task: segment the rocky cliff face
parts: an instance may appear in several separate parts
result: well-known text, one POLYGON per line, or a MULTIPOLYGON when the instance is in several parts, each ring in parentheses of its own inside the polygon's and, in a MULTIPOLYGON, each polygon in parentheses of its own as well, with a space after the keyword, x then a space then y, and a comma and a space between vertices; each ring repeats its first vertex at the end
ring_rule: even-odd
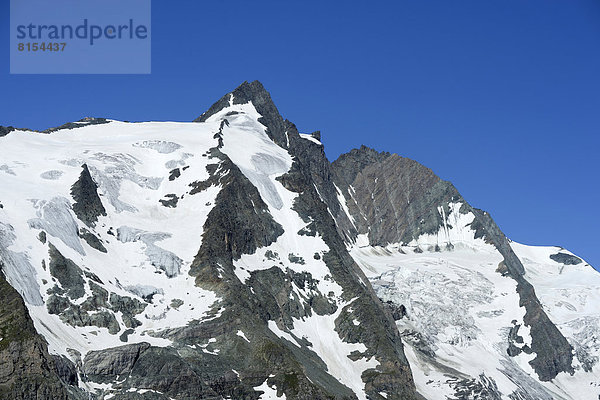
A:
POLYGON ((36 331, 27 309, 20 295, 6 281, 4 277, 0 272, 0 398, 7 399, 84 399, 84 393, 76 387, 76 382, 69 378, 63 373, 61 360, 55 358, 48 353, 46 341, 36 331))
MULTIPOLYGON (((244 83, 191 123, 127 123, 102 119, 87 119, 34 135, 21 130, 1 130, 0 187, 11 188, 0 192, 0 257, 5 280, 0 280, 3 299, 0 368, 5 371, 0 392, 12 398, 64 399, 279 399, 572 398, 572 382, 592 383, 598 358, 593 311, 578 318, 560 312, 539 265, 571 267, 560 276, 587 275, 585 262, 561 249, 542 255, 508 241, 488 214, 470 207, 453 186, 414 161, 362 147, 329 163, 318 133, 304 134, 282 117, 260 82, 244 83), (477 363, 483 353, 494 362, 477 363)), ((563 297, 580 296, 571 279, 564 282, 563 297)))

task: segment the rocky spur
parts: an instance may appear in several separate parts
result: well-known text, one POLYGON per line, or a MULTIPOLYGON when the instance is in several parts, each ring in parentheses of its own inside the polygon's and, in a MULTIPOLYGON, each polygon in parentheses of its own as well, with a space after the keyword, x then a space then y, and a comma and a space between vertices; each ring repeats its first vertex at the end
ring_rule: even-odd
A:
POLYGON ((90 45, 94 45, 95 41, 107 39, 108 40, 143 40, 148 38, 149 34, 149 27, 143 24, 136 24, 133 19, 129 19, 127 23, 123 24, 108 24, 102 25, 90 24, 88 19, 83 19, 82 24, 76 26, 71 24, 57 25, 40 25, 31 23, 27 25, 19 25, 16 27, 17 33, 17 39, 56 40, 88 40, 90 45))

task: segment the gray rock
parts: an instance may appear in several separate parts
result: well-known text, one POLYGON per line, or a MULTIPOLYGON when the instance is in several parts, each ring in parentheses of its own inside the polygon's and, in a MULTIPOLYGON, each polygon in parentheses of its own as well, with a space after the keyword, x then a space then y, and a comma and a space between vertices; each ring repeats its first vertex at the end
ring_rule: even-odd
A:
POLYGON ((88 378, 96 382, 107 382, 112 380, 118 376, 124 375, 125 376, 130 373, 141 354, 150 348, 149 343, 139 343, 137 344, 127 345, 100 351, 91 351, 85 357, 83 365, 83 372, 88 378))
POLYGON ((146 304, 143 303, 136 299, 111 293, 109 299, 111 305, 110 307, 113 311, 122 313, 123 322, 127 328, 134 328, 142 324, 136 319, 135 320, 135 315, 142 313, 146 309, 146 304))
POLYGON ((164 196, 168 199, 162 199, 158 201, 165 207, 170 208, 174 208, 177 206, 179 199, 177 195, 175 194, 167 194, 164 196))
POLYGON ((72 386, 78 386, 79 381, 76 367, 74 363, 67 358, 63 356, 57 355, 52 355, 54 362, 55 366, 55 370, 61 380, 66 384, 72 386))
MULTIPOLYGON (((83 400, 89 397, 76 387, 70 373, 65 372, 68 366, 53 358, 48 352, 46 343, 42 336, 37 333, 24 302, 17 292, 9 285, 0 270, 0 398, 15 400, 83 400)), ((3 268, 1 260, 0 268, 3 268)))
POLYGON ((71 187, 71 194, 75 202, 72 207, 77 217, 87 225, 94 228, 99 216, 106 216, 106 211, 99 196, 97 191, 98 187, 92 178, 87 165, 83 164, 82 166, 83 170, 77 182, 71 187))
POLYGON ((169 172, 169 181, 173 181, 181 176, 181 171, 179 168, 175 168, 169 172))
POLYGON ((388 311, 394 320, 394 321, 398 321, 407 316, 406 306, 402 305, 403 304, 397 305, 393 303, 394 302, 388 300, 388 301, 383 302, 383 304, 384 308, 388 311))
POLYGON ((122 329, 115 316, 115 313, 120 313, 125 327, 131 329, 140 326, 141 322, 134 317, 145 310, 146 304, 136 299, 125 296, 121 296, 114 293, 110 293, 102 286, 102 282, 92 274, 85 272, 92 294, 79 304, 74 303, 66 296, 67 292, 56 286, 49 290, 50 297, 46 303, 49 313, 59 315, 62 321, 72 326, 80 327, 89 326, 95 326, 101 328, 107 328, 110 334, 116 334, 122 329))
POLYGON ((401 242, 407 243, 423 234, 436 233, 443 224, 442 218, 437 210, 437 205, 444 205, 447 209, 447 204, 461 199, 460 195, 450 183, 442 181, 429 169, 412 160, 388 153, 380 153, 363 146, 339 157, 332 163, 333 179, 342 192, 354 219, 358 234, 368 234, 370 245, 384 245, 401 242))
POLYGON ((288 258, 290 262, 302 265, 306 264, 303 258, 290 253, 288 256, 288 258))
POLYGON ((15 128, 11 126, 6 127, 4 126, 0 126, 0 137, 3 137, 7 135, 11 132, 15 130, 15 128))
POLYGON ((51 275, 57 279, 70 298, 75 299, 81 298, 85 293, 83 274, 83 271, 72 261, 66 258, 49 242, 49 255, 50 259, 49 268, 51 275))
POLYGON ((558 252, 560 253, 550 255, 549 257, 556 262, 566 265, 577 265, 583 262, 581 259, 575 256, 568 254, 558 252))
POLYGON ((80 237, 85 240, 88 245, 93 248, 103 253, 107 253, 107 249, 104 246, 101 240, 95 235, 88 230, 84 228, 80 228, 80 237))

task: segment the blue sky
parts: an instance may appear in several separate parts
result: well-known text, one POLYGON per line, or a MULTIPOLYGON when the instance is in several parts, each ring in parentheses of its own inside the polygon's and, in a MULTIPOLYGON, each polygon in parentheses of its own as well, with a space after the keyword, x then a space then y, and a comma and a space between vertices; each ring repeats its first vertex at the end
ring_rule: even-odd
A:
POLYGON ((454 184, 472 205, 489 211, 506 234, 514 240, 528 244, 562 245, 600 268, 599 224, 600 186, 598 159, 600 120, 600 3, 596 0, 551 1, 541 0, 338 2, 231 1, 225 2, 185 1, 154 1, 152 23, 152 75, 9 75, 8 44, 9 2, 5 0, 0 7, 0 52, 5 55, 0 62, 0 124, 43 129, 91 115, 126 120, 191 120, 244 80, 260 80, 271 93, 280 111, 303 131, 321 130, 329 159, 363 144, 418 160, 454 184))

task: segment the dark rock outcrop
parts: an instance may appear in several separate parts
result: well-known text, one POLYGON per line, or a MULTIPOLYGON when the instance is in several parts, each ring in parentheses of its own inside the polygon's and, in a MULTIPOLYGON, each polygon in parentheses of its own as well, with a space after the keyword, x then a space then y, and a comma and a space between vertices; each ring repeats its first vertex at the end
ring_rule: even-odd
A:
POLYGON ((117 376, 129 374, 142 353, 151 346, 147 343, 140 343, 99 351, 91 351, 85 357, 83 367, 83 373, 90 379, 96 382, 102 383, 114 381, 117 376))
POLYGON ((173 181, 181 176, 181 172, 180 168, 175 168, 169 172, 169 181, 173 181))
POLYGON ((84 271, 71 260, 65 257, 49 242, 50 272, 59 284, 48 290, 49 297, 46 304, 49 313, 59 315, 63 322, 72 326, 95 326, 105 328, 112 334, 118 333, 121 327, 114 313, 120 313, 123 322, 127 328, 134 328, 142 324, 134 317, 145 310, 146 304, 134 298, 123 296, 108 292, 103 286, 98 277, 88 272, 84 271), (82 298, 86 294, 85 287, 86 280, 92 293, 81 303, 72 301, 82 298))
POLYGON ((382 303, 384 307, 390 314, 395 321, 398 321, 407 316, 406 306, 402 305, 403 304, 397 305, 391 301, 386 301, 382 303))
MULTIPOLYGON (((310 189, 316 188, 317 194, 320 200, 328 207, 329 211, 334 218, 335 225, 339 235, 347 242, 352 241, 356 238, 357 233, 356 228, 350 218, 345 212, 339 200, 338 188, 336 186, 331 164, 327 158, 324 151, 324 147, 301 137, 295 125, 289 121, 285 119, 286 130, 290 145, 290 152, 295 157, 297 164, 301 166, 306 174, 304 178, 307 182, 311 182, 314 186, 310 189)), ((310 224, 311 231, 315 227, 310 224)), ((289 180, 287 184, 293 184, 289 180)), ((320 139, 320 131, 318 135, 320 139)))
POLYGON ((86 241, 87 244, 91 247, 103 253, 107 253, 107 249, 104 246, 102 242, 96 235, 92 233, 88 230, 84 228, 81 228, 80 231, 79 236, 86 241))
POLYGON ((78 121, 66 123, 57 127, 49 128, 42 131, 27 129, 16 128, 12 126, 4 127, 6 126, 0 126, 0 137, 6 136, 11 132, 17 130, 26 130, 32 132, 36 132, 40 133, 49 134, 60 130, 81 128, 86 126, 104 124, 110 123, 110 121, 105 118, 86 117, 78 121))
POLYGON ((174 208, 178 205, 179 197, 175 194, 166 194, 164 197, 167 199, 160 199, 159 202, 165 207, 170 208, 174 208))
POLYGON ((106 216, 106 211, 98 194, 97 189, 97 185, 92 178, 87 165, 83 163, 82 168, 83 169, 78 180, 71 188, 71 194, 75 202, 73 205, 73 210, 79 219, 89 226, 94 227, 100 215, 106 216))
POLYGON ((469 211, 475 214, 476 218, 471 226, 475 231, 475 238, 484 238, 488 243, 493 244, 504 258, 503 264, 507 269, 508 273, 517 283, 517 291, 520 297, 520 306, 525 307, 526 311, 523 322, 529 327, 532 340, 531 351, 537 355, 530 363, 542 381, 549 381, 553 379, 561 372, 574 373, 572 365, 573 357, 573 349, 567 340, 548 317, 535 293, 534 287, 526 280, 524 268, 521 261, 512 249, 508 240, 488 213, 465 205, 464 211, 469 211))
POLYGON ((59 372, 63 369, 63 365, 57 364, 55 359, 49 355, 46 342, 36 331, 22 298, 5 280, 4 276, 0 271, 0 398, 4 399, 27 400, 33 399, 42 400, 82 400, 88 398, 75 386, 68 386, 74 384, 73 380, 59 372))
POLYGON ((68 385, 77 387, 79 382, 76 365, 66 357, 57 355, 51 355, 54 361, 55 367, 56 372, 62 381, 68 385))
POLYGON ((66 258, 50 243, 49 246, 49 255, 50 259, 49 268, 51 275, 58 280, 62 288, 71 299, 77 299, 82 297, 85 293, 83 274, 82 269, 72 261, 66 258))
POLYGON ((577 265, 582 263, 583 261, 579 258, 575 256, 569 254, 558 252, 560 253, 550 255, 549 257, 556 262, 566 265, 577 265))
POLYGON ((11 126, 6 127, 4 126, 0 126, 0 137, 3 137, 7 135, 11 132, 15 130, 15 128, 11 126))
POLYGON ((545 312, 535 293, 534 287, 521 276, 517 280, 517 291, 520 296, 520 306, 526 307, 526 313, 523 320, 525 324, 530 327, 530 334, 532 339, 531 350, 537 355, 529 364, 533 367, 538 376, 541 381, 549 381, 553 379, 561 372, 575 373, 572 365, 573 359, 573 351, 572 347, 567 340, 558 329, 551 321, 545 312))

